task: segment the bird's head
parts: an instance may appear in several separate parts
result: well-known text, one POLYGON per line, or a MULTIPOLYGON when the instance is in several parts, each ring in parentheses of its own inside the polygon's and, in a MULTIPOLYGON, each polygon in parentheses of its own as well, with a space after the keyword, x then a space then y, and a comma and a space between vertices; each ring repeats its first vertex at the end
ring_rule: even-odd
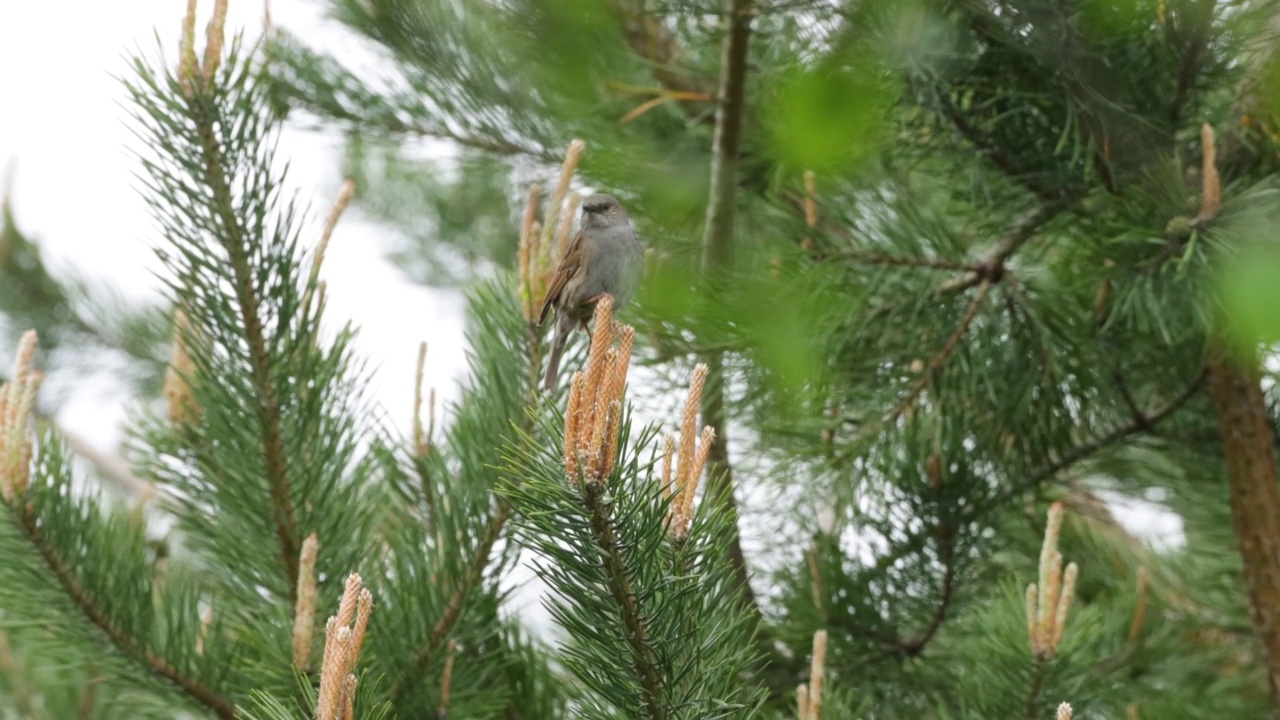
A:
POLYGON ((587 197, 582 204, 583 215, 582 220, 584 226, 608 226, 627 221, 625 212, 615 198, 608 194, 597 193, 587 197))

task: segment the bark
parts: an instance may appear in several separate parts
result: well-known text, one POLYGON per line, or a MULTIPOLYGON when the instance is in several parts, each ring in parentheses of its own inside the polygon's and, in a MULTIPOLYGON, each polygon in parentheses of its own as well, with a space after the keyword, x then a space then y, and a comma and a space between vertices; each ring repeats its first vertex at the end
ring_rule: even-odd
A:
MULTIPOLYGON (((712 288, 732 263, 737 180, 745 101, 745 82, 747 71, 747 53, 751 32, 752 0, 726 0, 725 15, 728 26, 723 39, 717 109, 713 139, 709 200, 702 246, 702 268, 712 288)), ((733 517, 735 530, 737 510, 732 490, 732 472, 728 454, 728 439, 724 409, 725 376, 722 352, 710 352, 702 357, 709 370, 701 404, 702 422, 715 430, 715 437, 708 459, 709 482, 724 490, 725 511, 733 517)), ((744 602, 758 614, 754 593, 749 584, 749 574, 736 529, 727 552, 735 567, 736 580, 744 602)))
POLYGON ((1273 448, 1274 440, 1257 371, 1242 364, 1218 347, 1213 350, 1209 364, 1210 389, 1221 432, 1234 530, 1243 563, 1243 572, 1249 600, 1249 614, 1264 653, 1273 718, 1280 718, 1280 499, 1273 448))

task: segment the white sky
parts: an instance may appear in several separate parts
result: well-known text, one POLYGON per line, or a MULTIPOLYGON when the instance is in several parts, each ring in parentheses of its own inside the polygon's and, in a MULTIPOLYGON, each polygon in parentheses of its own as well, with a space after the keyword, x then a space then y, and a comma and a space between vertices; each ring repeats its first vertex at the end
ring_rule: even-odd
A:
MULTIPOLYGON (((158 268, 151 249, 158 239, 138 190, 129 150, 140 142, 130 131, 127 100, 118 77, 128 77, 126 54, 139 48, 152 55, 158 30, 168 54, 173 55, 186 2, 171 0, 24 2, 0 0, 0 168, 14 167, 13 205, 19 226, 39 241, 54 269, 71 266, 88 277, 110 283, 136 298, 155 298, 157 283, 151 274, 158 268)), ((359 350, 375 367, 376 394, 394 420, 406 429, 411 410, 411 385, 418 341, 429 342, 426 384, 437 386, 441 401, 456 397, 456 380, 464 370, 461 295, 454 291, 433 291, 408 282, 384 257, 389 231, 364 221, 350 209, 333 237, 323 273, 329 285, 329 319, 334 324, 349 317, 361 327, 359 350)), ((289 180, 311 203, 316 220, 328 210, 340 184, 336 137, 287 129, 280 144, 281 156, 292 164, 289 180)), ((60 418, 71 429, 104 449, 119 441, 123 406, 105 387, 87 386, 68 404, 60 418)), ((324 4, 313 0, 274 0, 271 9, 273 21, 320 46, 349 48, 352 42, 319 14, 324 4)), ((249 38, 261 31, 262 2, 231 0, 227 27, 245 29, 249 38)), ((198 12, 198 43, 213 2, 204 0, 198 12)))

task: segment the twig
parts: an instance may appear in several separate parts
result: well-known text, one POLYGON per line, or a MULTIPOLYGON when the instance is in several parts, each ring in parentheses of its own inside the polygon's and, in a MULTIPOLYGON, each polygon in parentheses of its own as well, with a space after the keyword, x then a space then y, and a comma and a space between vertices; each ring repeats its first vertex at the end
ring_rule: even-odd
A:
POLYGON ((882 418, 859 433, 864 438, 876 433, 914 407, 925 389, 933 380, 936 372, 954 351, 972 324, 981 306, 992 286, 991 281, 984 279, 979 283, 978 292, 966 308, 961 318, 939 351, 931 357, 921 374, 920 379, 916 381, 905 396, 882 418))
MULTIPOLYGON (((732 262, 739 158, 745 103, 745 84, 748 67, 748 46, 751 34, 752 0, 726 0, 725 21, 728 26, 722 42, 718 96, 721 102, 717 109, 712 144, 709 197, 702 246, 702 269, 713 285, 732 262)), ((734 580, 745 604, 759 622, 760 612, 750 580, 737 525, 737 508, 733 493, 732 469, 729 460, 724 403, 725 385, 723 355, 713 352, 703 356, 702 360, 708 367, 707 386, 701 398, 702 425, 711 427, 715 435, 709 458, 709 488, 722 498, 724 510, 734 524, 727 551, 734 568, 734 580)))
POLYGON ((1047 668, 1047 662, 1044 658, 1036 657, 1035 662, 1036 663, 1031 680, 1024 716, 1025 720, 1036 720, 1038 717, 1037 712, 1037 706, 1047 668))
POLYGON ((1008 179, 1026 189, 1043 201, 1050 202, 1060 199, 1062 191, 1047 189, 1027 175, 1014 159, 997 146, 993 144, 978 131, 944 92, 939 92, 936 97, 942 115, 964 139, 968 142, 998 170, 1008 179))
POLYGON ((1074 447, 1057 458, 1052 458, 1048 464, 1028 476, 1026 480, 1011 486, 993 502, 998 504, 1017 496, 1079 461, 1106 447, 1130 436, 1150 430, 1174 413, 1199 392, 1207 376, 1207 369, 1203 369, 1178 396, 1159 408, 1142 414, 1102 435, 1074 447))
POLYGON ((1122 373, 1118 367, 1112 367, 1109 372, 1112 378, 1113 382, 1125 405, 1135 420, 1145 419, 1144 414, 1134 398, 1122 373))
MULTIPOLYGON (((1021 215, 1005 232, 982 261, 973 266, 968 274, 942 283, 925 293, 924 298, 931 299, 970 289, 977 286, 985 280, 995 283, 1002 282, 1009 274, 1007 267, 1009 260, 1044 226, 1066 209, 1069 204, 1065 201, 1042 203, 1021 215)), ((888 303, 873 310, 868 319, 875 319, 893 310, 897 305, 893 303, 888 303)))
MULTIPOLYGON (((1078 462, 1111 445, 1136 434, 1150 431, 1181 408, 1199 392, 1207 375, 1206 369, 1200 372, 1176 397, 1161 407, 1144 413, 1142 418, 1132 420, 1092 439, 1075 446, 1031 473, 1021 482, 1011 485, 988 501, 974 506, 960 519, 965 522, 974 522, 994 508, 1004 506, 1008 501, 1037 486, 1078 462)), ((920 550, 932 535, 933 530, 927 529, 911 536, 890 553, 878 559, 875 566, 879 569, 891 567, 903 558, 920 550)))
MULTIPOLYGON (((944 569, 940 599, 932 617, 923 631, 913 639, 900 643, 903 652, 909 657, 917 657, 937 634, 945 620, 956 593, 956 556, 953 529, 948 521, 942 518, 935 533, 940 557, 944 569)), ((942 486, 940 482, 933 485, 938 493, 939 508, 942 508, 940 493, 942 486)))
POLYGON ((1169 111, 1170 126, 1178 127, 1191 90, 1195 83, 1200 67, 1200 58, 1207 44, 1207 25, 1214 11, 1214 2, 1203 2, 1198 9, 1193 6, 1189 10, 1200 9, 1202 14, 1198 17, 1186 18, 1184 22, 1191 24, 1193 29, 1186 45, 1180 62, 1175 95, 1169 111))
POLYGON ((937 607, 926 628, 915 637, 909 640, 900 640, 896 643, 900 651, 908 657, 918 657, 941 628, 946 619, 950 606, 954 602, 956 587, 956 573, 954 551, 949 541, 946 546, 941 594, 937 607))
POLYGON ((444 127, 436 128, 427 127, 413 122, 407 122, 392 116, 373 118, 366 118, 353 111, 337 106, 323 108, 336 120, 345 120, 362 129, 367 130, 371 127, 380 127, 386 131, 449 140, 462 146, 484 151, 502 156, 516 156, 521 155, 548 161, 561 159, 547 148, 524 145, 502 138, 463 134, 444 127))
POLYGON ((39 523, 30 505, 24 504, 14 510, 19 525, 60 586, 84 616, 105 634, 112 644, 124 654, 133 658, 207 708, 223 720, 233 720, 236 710, 232 703, 201 683, 198 679, 185 675, 169 661, 147 649, 138 639, 127 634, 97 604, 91 593, 84 588, 45 540, 39 523))
MULTIPOLYGON (((664 88, 687 99, 711 97, 712 89, 706 80, 679 69, 676 65, 684 53, 673 33, 669 30, 661 18, 645 11, 643 0, 615 0, 615 8, 625 16, 625 37, 633 51, 650 62, 652 74, 664 88)), ((697 105, 681 103, 681 108, 688 119, 705 123, 710 119, 697 105)))
POLYGON ((608 578, 609 589, 621 612, 631 653, 631 663, 644 692, 647 715, 654 720, 661 720, 669 716, 663 700, 662 682, 658 674, 656 658, 648 640, 648 631, 637 600, 607 508, 601 498, 604 488, 600 483, 585 483, 583 487, 583 501, 589 515, 591 529, 597 544, 603 553, 604 569, 608 578))
POLYGON ((467 595, 479 582, 487 565, 493 548, 511 514, 511 507, 504 499, 500 499, 489 519, 484 536, 476 547, 463 575, 445 604, 444 609, 429 633, 427 640, 414 656, 412 671, 403 675, 391 693, 395 705, 411 687, 410 678, 421 670, 440 647, 460 616, 467 595))
POLYGON ((858 251, 847 251, 828 255, 830 257, 848 259, 868 265, 882 265, 900 267, 915 267, 948 271, 963 271, 978 274, 985 272, 983 267, 969 263, 964 263, 931 258, 918 258, 894 256, 858 251))
MULTIPOLYGON (((512 513, 512 507, 506 499, 500 496, 490 515, 485 532, 475 550, 463 576, 445 604, 443 612, 434 625, 424 645, 415 653, 412 671, 401 676, 392 690, 393 704, 398 704, 410 687, 410 678, 421 670, 439 648, 460 617, 467 594, 480 582, 494 547, 512 513)), ((530 314, 525 316, 525 349, 526 371, 524 381, 524 406, 532 409, 538 401, 539 374, 542 358, 542 335, 530 314)), ((521 422, 524 438, 532 433, 533 414, 525 412, 521 422)), ((530 232, 527 226, 523 232, 530 232)))
MULTIPOLYGON (((846 625, 840 628, 846 632, 871 639, 886 646, 885 651, 875 656, 882 658, 899 652, 909 657, 918 657, 941 628, 954 601, 957 589, 956 558, 953 530, 949 522, 942 520, 937 528, 931 531, 933 537, 937 540, 940 559, 943 565, 943 573, 941 595, 937 606, 928 624, 921 632, 911 639, 902 639, 895 634, 890 635, 874 630, 846 625)), ((942 487, 940 483, 933 483, 935 489, 940 491, 942 487)))
POLYGON ((437 720, 443 720, 447 717, 452 685, 452 679, 456 647, 452 640, 446 645, 446 658, 440 681, 440 699, 437 711, 437 720))
POLYGON ((222 152, 217 140, 217 132, 204 99, 190 100, 188 106, 201 138, 205 179, 212 192, 217 215, 223 230, 220 242, 227 254, 234 279, 234 286, 250 356, 251 375, 257 397, 256 412, 263 434, 263 453, 272 514, 279 546, 278 554, 283 567, 291 603, 296 602, 299 551, 300 545, 291 496, 279 407, 273 383, 272 366, 260 309, 259 288, 255 285, 256 273, 250 257, 246 229, 234 210, 235 202, 230 185, 224 173, 222 152))
POLYGON ((673 101, 687 101, 691 100, 708 101, 712 99, 704 93, 665 92, 642 103, 629 111, 618 120, 619 124, 625 124, 654 108, 673 101))

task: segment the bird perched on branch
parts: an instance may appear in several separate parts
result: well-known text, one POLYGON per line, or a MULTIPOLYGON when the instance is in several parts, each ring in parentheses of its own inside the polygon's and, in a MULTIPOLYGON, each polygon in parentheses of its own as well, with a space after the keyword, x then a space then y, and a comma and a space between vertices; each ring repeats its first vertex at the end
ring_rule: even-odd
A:
POLYGON ((615 198, 607 194, 593 194, 583 201, 580 228, 561 259, 551 280, 539 314, 538 325, 542 324, 553 306, 556 311, 556 324, 544 384, 546 391, 553 390, 562 352, 570 332, 577 327, 586 328, 598 300, 605 294, 612 296, 614 312, 618 311, 635 294, 643 264, 643 249, 625 212, 615 198))

